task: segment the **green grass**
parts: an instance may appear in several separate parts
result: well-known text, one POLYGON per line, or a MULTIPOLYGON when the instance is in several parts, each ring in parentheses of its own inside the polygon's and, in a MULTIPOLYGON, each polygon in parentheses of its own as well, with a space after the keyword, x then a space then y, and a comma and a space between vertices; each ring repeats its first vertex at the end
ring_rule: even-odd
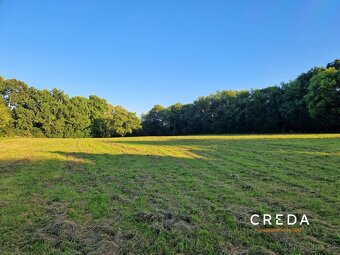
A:
POLYGON ((247 136, 197 136, 175 137, 148 137, 105 139, 0 139, 0 254, 219 254, 340 254, 339 220, 340 202, 339 172, 340 162, 340 135, 251 135, 247 136), (307 214, 311 225, 303 227, 302 233, 260 233, 248 222, 252 213, 267 213, 274 214, 281 213, 307 214))

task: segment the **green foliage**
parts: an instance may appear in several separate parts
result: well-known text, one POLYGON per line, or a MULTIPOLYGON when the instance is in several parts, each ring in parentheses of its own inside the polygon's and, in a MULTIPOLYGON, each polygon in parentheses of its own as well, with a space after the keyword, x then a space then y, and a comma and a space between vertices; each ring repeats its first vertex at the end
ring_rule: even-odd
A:
POLYGON ((331 130, 340 128, 340 70, 336 70, 333 66, 327 69, 320 72, 315 76, 311 79, 311 83, 308 89, 308 93, 306 96, 307 103, 309 111, 312 117, 321 121, 326 128, 331 130))
POLYGON ((3 129, 13 122, 12 132, 20 136, 51 137, 104 137, 130 134, 135 130, 140 129, 140 122, 138 118, 135 114, 128 112, 124 109, 117 108, 117 114, 108 113, 110 107, 106 100, 93 95, 88 98, 78 96, 71 98, 65 95, 63 91, 57 89, 47 90, 41 90, 31 87, 20 81, 13 79, 6 80, 0 77, 0 92, 1 96, 0 117, 0 129, 3 129))
POLYGON ((12 119, 11 114, 9 110, 4 103, 0 97, 0 132, 5 130, 12 122, 12 119))
POLYGON ((94 119, 91 125, 91 133, 93 137, 109 137, 109 135, 107 127, 107 123, 106 119, 102 118, 98 118, 100 119, 94 119))
POLYGON ((334 68, 337 70, 340 70, 340 59, 336 59, 336 60, 326 65, 328 66, 325 67, 329 68, 333 67, 334 68))
POLYGON ((302 73, 293 81, 276 86, 247 91, 219 91, 214 94, 205 97, 201 97, 192 103, 187 105, 175 104, 165 108, 158 105, 142 116, 143 133, 147 135, 205 134, 210 133, 261 133, 294 132, 340 132, 339 92, 339 74, 340 60, 336 60, 327 65, 328 69, 322 68, 313 68, 306 73, 302 73))
POLYGON ((110 107, 110 115, 106 121, 107 125, 107 129, 110 136, 122 136, 122 137, 128 134, 131 134, 132 132, 141 128, 141 123, 139 119, 136 115, 135 113, 129 112, 124 108, 120 106, 116 106, 114 107, 110 107))
POLYGON ((146 114, 142 115, 143 131, 148 134, 162 135, 164 134, 168 131, 168 127, 166 125, 165 120, 166 108, 160 105, 156 105, 146 114))
POLYGON ((0 123, 0 129, 9 129, 17 135, 47 137, 104 137, 123 136, 131 134, 154 135, 208 134, 231 133, 266 133, 289 132, 340 132, 340 90, 339 86, 340 74, 340 60, 337 59, 325 67, 317 67, 299 75, 295 80, 275 86, 247 91, 219 91, 208 96, 200 97, 192 103, 183 105, 179 103, 166 107, 157 104, 147 113, 142 115, 142 126, 140 119, 136 115, 119 106, 114 107, 108 104, 106 100, 93 95, 88 98, 77 96, 71 98, 58 89, 46 90, 39 90, 15 79, 5 79, 0 76, 0 92, 2 100, 0 123), (13 125, 10 129, 8 125, 13 125))

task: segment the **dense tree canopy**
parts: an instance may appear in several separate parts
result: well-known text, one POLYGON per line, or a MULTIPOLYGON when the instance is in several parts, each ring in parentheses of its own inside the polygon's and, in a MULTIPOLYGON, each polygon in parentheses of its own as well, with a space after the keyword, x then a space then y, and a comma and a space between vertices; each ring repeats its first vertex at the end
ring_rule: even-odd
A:
POLYGON ((109 135, 110 136, 125 136, 126 134, 130 134, 135 130, 141 129, 141 125, 140 120, 136 115, 135 113, 128 112, 127 110, 120 106, 116 106, 114 107, 110 107, 110 114, 108 118, 106 120, 107 124, 106 124, 109 135))
POLYGON ((143 134, 155 135, 192 134, 223 133, 266 133, 289 132, 340 132, 340 60, 338 59, 323 68, 313 68, 306 73, 302 73, 295 80, 266 88, 247 91, 219 91, 214 94, 205 97, 201 97, 192 103, 187 105, 175 104, 166 108, 158 105, 142 116, 143 134))
POLYGON ((135 130, 140 129, 140 121, 137 116, 121 107, 116 106, 126 114, 123 125, 118 118, 114 119, 112 113, 108 113, 109 109, 115 108, 107 103, 106 100, 93 95, 88 98, 78 96, 70 98, 63 91, 56 89, 50 91, 46 90, 41 90, 31 87, 20 81, 13 79, 6 80, 2 78, 0 80, 0 92, 1 96, 0 107, 0 128, 1 134, 10 134, 27 136, 48 137, 109 137, 130 134, 135 130))
POLYGON ((0 76, 0 134, 45 137, 104 137, 123 136, 131 134, 154 135, 167 135, 229 133, 266 133, 289 132, 340 132, 340 60, 338 59, 324 67, 316 67, 298 76, 295 80, 275 86, 247 91, 219 91, 211 95, 199 98, 191 104, 184 104, 177 103, 168 107, 156 105, 147 113, 142 116, 142 123, 135 113, 130 112, 120 106, 111 106, 106 100, 93 95, 88 98, 78 96, 70 97, 60 90, 39 90, 15 79, 5 79, 0 76))
POLYGON ((340 115, 340 70, 336 70, 333 66, 320 72, 312 78, 306 97, 308 108, 310 113, 313 118, 321 121, 325 127, 331 130, 335 129, 336 130, 340 128, 340 123, 339 119, 340 115))

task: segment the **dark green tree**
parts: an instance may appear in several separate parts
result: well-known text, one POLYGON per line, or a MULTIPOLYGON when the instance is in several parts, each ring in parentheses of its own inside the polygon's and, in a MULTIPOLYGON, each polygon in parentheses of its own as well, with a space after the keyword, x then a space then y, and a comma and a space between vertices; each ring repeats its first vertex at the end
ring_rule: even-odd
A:
POLYGON ((337 70, 333 67, 331 67, 323 71, 322 71, 312 78, 306 97, 307 104, 310 114, 313 118, 323 122, 323 125, 326 131, 330 131, 340 128, 340 70, 337 70))
POLYGON ((166 108, 160 105, 156 105, 147 113, 142 115, 142 123, 144 134, 149 135, 165 135, 168 131, 169 127, 167 124, 166 108))
POLYGON ((109 106, 106 100, 92 94, 89 98, 89 106, 91 125, 91 135, 94 137, 107 137, 108 135, 107 131, 105 118, 108 113, 109 106))
POLYGON ((174 135, 178 134, 178 130, 180 127, 180 123, 183 113, 183 109, 182 111, 183 105, 179 103, 176 103, 168 108, 166 112, 166 116, 167 122, 166 124, 168 124, 172 134, 174 135))

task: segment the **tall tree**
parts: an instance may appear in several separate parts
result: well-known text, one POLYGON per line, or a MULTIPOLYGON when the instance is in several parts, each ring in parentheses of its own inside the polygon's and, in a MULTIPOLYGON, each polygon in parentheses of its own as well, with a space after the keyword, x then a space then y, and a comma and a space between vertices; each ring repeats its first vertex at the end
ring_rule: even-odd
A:
POLYGON ((91 135, 94 137, 106 137, 108 136, 105 118, 108 114, 109 106, 106 100, 92 94, 89 98, 89 108, 91 124, 91 135))
POLYGON ((166 115, 166 108, 160 105, 156 105, 147 113, 142 115, 142 123, 144 134, 149 135, 163 135, 167 133, 169 127, 168 126, 166 120, 167 116, 166 115))
POLYGON ((107 125, 110 136, 122 136, 122 137, 135 131, 141 128, 141 124, 140 120, 135 113, 130 112, 128 111, 124 108, 120 106, 114 106, 116 107, 111 107, 110 112, 111 110, 111 115, 107 121, 107 125))
POLYGON ((179 123, 183 113, 182 109, 183 105, 179 103, 176 103, 168 108, 167 111, 167 118, 169 122, 169 127, 173 135, 179 134, 178 133, 178 126, 181 124, 179 123))
POLYGON ((313 118, 323 121, 323 125, 326 131, 330 131, 340 128, 340 70, 337 70, 333 67, 331 67, 319 73, 311 79, 311 83, 306 96, 307 103, 309 112, 313 118))

